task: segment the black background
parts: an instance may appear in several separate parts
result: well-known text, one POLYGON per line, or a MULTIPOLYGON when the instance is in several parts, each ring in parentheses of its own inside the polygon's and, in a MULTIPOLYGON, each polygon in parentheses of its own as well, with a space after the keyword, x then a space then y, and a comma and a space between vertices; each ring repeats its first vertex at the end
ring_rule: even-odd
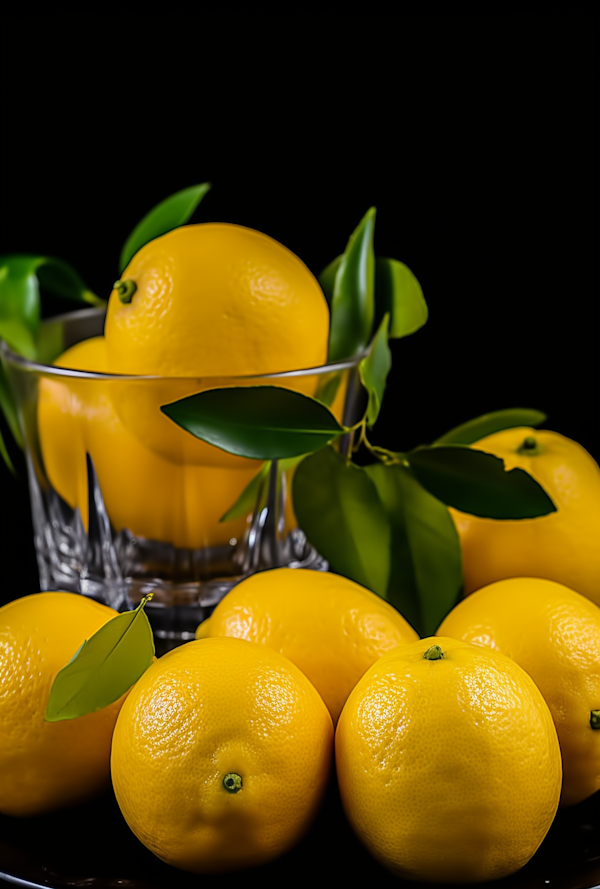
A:
MULTIPOLYGON (((513 406, 533 406, 548 413, 546 426, 579 441, 600 460, 598 420, 598 20, 591 6, 421 5, 416 8, 371 5, 358 15, 333 5, 326 16, 291 6, 280 13, 232 9, 225 13, 132 10, 107 17, 91 6, 84 14, 8 12, 0 61, 2 104, 0 251, 50 254, 72 262, 92 289, 106 298, 118 273, 119 248, 140 217, 166 195, 196 182, 211 181, 212 187, 193 220, 235 222, 262 230, 294 250, 316 274, 344 248, 348 236, 369 206, 377 206, 375 252, 405 261, 419 278, 431 313, 427 325, 414 336, 393 343, 393 370, 374 441, 396 450, 431 440, 448 428, 480 413, 513 406)), ((19 479, 0 468, 4 526, 0 542, 6 599, 32 591, 37 581, 23 463, 13 447, 19 479)), ((71 308, 46 301, 45 313, 71 308)))
MULTIPOLYGON (((92 289, 106 298, 118 273, 119 248, 145 211, 178 189, 207 180, 214 184, 194 220, 235 222, 262 230, 294 250, 316 274, 343 249, 350 233, 369 206, 377 206, 376 253, 405 261, 421 281, 430 312, 428 324, 414 336, 393 344, 393 370, 374 441, 396 450, 416 445, 477 414, 511 406, 533 406, 548 413, 547 427, 578 440, 600 461, 598 358, 598 18, 591 4, 368 4, 353 14, 347 5, 327 7, 327 14, 301 6, 227 7, 221 15, 199 6, 170 4, 155 14, 145 5, 120 13, 89 5, 42 13, 32 5, 4 9, 0 73, 0 254, 20 251, 53 255, 72 262, 92 289)), ((0 465, 2 600, 33 592, 38 588, 24 465, 14 446, 17 479, 0 465)), ((46 301, 45 313, 71 308, 46 301)))

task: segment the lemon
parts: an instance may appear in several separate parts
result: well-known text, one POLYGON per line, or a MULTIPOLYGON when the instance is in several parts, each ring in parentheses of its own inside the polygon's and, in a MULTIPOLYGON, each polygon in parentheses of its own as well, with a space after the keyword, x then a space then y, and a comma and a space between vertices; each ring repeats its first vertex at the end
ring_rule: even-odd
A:
POLYGON ((471 447, 492 453, 504 460, 507 469, 518 467, 524 469, 547 491, 557 508, 556 512, 538 518, 514 521, 480 518, 451 510, 460 538, 463 558, 465 590, 467 594, 488 584, 505 578, 526 576, 544 578, 564 584, 600 604, 600 468, 588 452, 579 444, 556 432, 520 427, 495 433, 482 439, 471 447))
POLYGON ((373 592, 346 578, 333 573, 296 568, 278 568, 257 573, 237 584, 216 607, 212 614, 198 629, 197 638, 227 636, 240 638, 273 648, 291 660, 310 680, 322 696, 335 723, 349 693, 363 674, 379 657, 399 644, 415 640, 419 636, 398 611, 373 592))
MULTIPOLYGON (((328 357, 329 309, 317 279, 297 256, 273 238, 247 227, 225 223, 185 225, 147 243, 133 258, 120 279, 130 287, 131 297, 124 304, 115 288, 109 299, 105 330, 109 368, 112 373, 158 375, 164 379, 151 385, 132 385, 127 391, 121 386, 115 395, 115 404, 125 425, 146 445, 171 461, 247 469, 252 463, 193 438, 160 412, 160 407, 190 394, 225 385, 261 384, 260 375, 322 366, 328 357)), ((315 375, 282 377, 277 384, 312 395, 319 381, 315 375)))
POLYGON ((165 862, 181 869, 201 873, 235 870, 267 863, 295 845, 315 817, 327 784, 332 762, 333 728, 329 713, 313 686, 293 664, 275 651, 235 639, 206 639, 185 644, 156 661, 132 689, 117 721, 112 749, 111 770, 116 799, 127 822, 140 841, 165 862))
MULTIPOLYGON (((197 548, 226 544, 231 537, 242 537, 246 524, 245 517, 222 524, 218 520, 234 502, 257 472, 257 464, 252 460, 242 469, 175 464, 149 449, 124 426, 113 404, 112 395, 120 380, 44 376, 40 381, 38 412, 40 447, 48 480, 54 489, 74 509, 78 507, 86 530, 88 526, 88 487, 86 452, 91 455, 108 515, 116 531, 127 529, 139 537, 164 541, 183 548, 197 548)), ((94 337, 71 347, 56 360, 55 366, 106 374, 107 362, 105 337, 94 337)))
POLYGON ((68 721, 46 722, 44 717, 51 687, 56 675, 70 660, 86 639, 117 614, 114 610, 78 594, 62 592, 41 592, 12 601, 0 608, 0 812, 7 815, 20 816, 38 815, 79 803, 110 787, 109 767, 112 732, 123 698, 102 710, 68 721))
POLYGON ((439 634, 490 647, 512 658, 532 677, 547 702, 556 726, 563 759, 563 785, 561 803, 568 806, 577 803, 600 790, 600 609, 585 597, 560 584, 548 580, 524 577, 508 579, 488 585, 459 603, 440 625, 439 634))
POLYGON ((399 647, 381 658, 366 672, 348 698, 337 725, 335 755, 342 805, 356 834, 378 861, 403 879, 466 883, 497 879, 517 871, 533 856, 551 825, 558 807, 561 784, 561 758, 555 728, 547 705, 532 679, 513 661, 498 652, 444 637, 425 639, 399 647))

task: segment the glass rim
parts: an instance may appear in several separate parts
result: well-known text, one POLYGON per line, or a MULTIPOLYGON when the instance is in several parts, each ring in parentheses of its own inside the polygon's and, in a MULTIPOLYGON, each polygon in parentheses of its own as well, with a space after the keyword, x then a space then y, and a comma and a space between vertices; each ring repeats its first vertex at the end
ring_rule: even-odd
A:
MULTIPOLYGON (((42 373, 53 376, 79 379, 122 380, 129 382, 142 381, 192 381, 229 380, 238 381, 282 379, 326 374, 355 368, 369 354, 369 348, 365 349, 352 358, 342 359, 316 366, 263 374, 233 375, 185 375, 173 376, 151 375, 119 374, 78 370, 60 367, 27 358, 12 350, 5 340, 0 337, 0 356, 5 360, 30 372, 42 373)), ((41 325, 59 324, 83 318, 106 315, 106 307, 92 308, 76 310, 42 320, 41 325)), ((90 337, 83 337, 81 342, 90 337)))

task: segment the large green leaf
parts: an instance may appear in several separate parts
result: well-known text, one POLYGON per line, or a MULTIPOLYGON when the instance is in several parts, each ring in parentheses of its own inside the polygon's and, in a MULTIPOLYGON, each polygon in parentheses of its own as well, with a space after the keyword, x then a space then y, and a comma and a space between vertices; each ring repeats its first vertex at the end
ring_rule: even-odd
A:
POLYGON ((389 315, 385 314, 371 345, 368 356, 361 361, 359 365, 360 379, 368 394, 368 401, 366 415, 368 425, 373 426, 379 414, 386 386, 387 377, 392 365, 392 358, 388 343, 389 315))
POLYGON ((444 503, 457 509, 477 516, 498 519, 529 519, 556 511, 554 504, 542 487, 525 471, 517 467, 506 471, 503 460, 494 455, 459 445, 423 447, 408 452, 405 456, 415 476, 422 486, 444 503))
POLYGON ((528 427, 538 426, 546 420, 546 415, 538 410, 522 408, 513 408, 487 413, 464 423, 449 431, 436 440, 435 445, 444 445, 457 444, 470 445, 489 435, 505 429, 523 426, 528 427))
POLYGON ((123 272, 135 254, 148 242, 186 223, 190 218, 202 199, 211 187, 209 183, 202 183, 182 190, 168 197, 149 211, 135 227, 127 239, 121 251, 119 267, 121 273, 123 272))
POLYGON ((391 527, 391 568, 386 597, 389 602, 396 607, 422 637, 432 635, 460 597, 462 590, 462 564, 460 544, 456 528, 446 506, 425 490, 405 466, 378 463, 364 468, 365 472, 374 483, 391 527))
POLYGON ((424 325, 428 318, 428 308, 419 282, 411 270, 403 263, 394 259, 378 257, 376 261, 375 283, 376 307, 378 318, 389 312, 391 318, 389 334, 391 338, 400 338, 414 333, 424 325))
POLYGON ((318 279, 327 301, 331 308, 337 272, 342 261, 343 256, 339 255, 330 263, 322 271, 319 275, 318 279))
POLYGON ((375 208, 370 208, 365 215, 349 239, 348 244, 336 271, 331 304, 331 317, 329 347, 329 360, 334 361, 351 357, 359 353, 369 342, 373 326, 375 308, 374 295, 375 259, 373 249, 373 242, 375 222, 375 208))
POLYGON ((143 598, 136 610, 123 613, 110 620, 82 645, 71 660, 57 675, 51 688, 45 715, 46 721, 53 722, 75 718, 108 706, 127 692, 151 664, 155 651, 152 631, 144 610, 147 598, 143 598))
POLYGON ((293 507, 299 524, 310 542, 329 563, 331 570, 365 586, 385 598, 390 574, 391 529, 390 524, 374 484, 363 469, 348 462, 331 446, 305 458, 296 469, 292 485, 293 507))
POLYGON ((233 454, 263 460, 282 459, 310 453, 322 447, 347 430, 340 425, 332 413, 320 402, 295 391, 273 386, 257 386, 214 389, 198 393, 161 407, 162 411, 176 423, 196 437, 233 454))

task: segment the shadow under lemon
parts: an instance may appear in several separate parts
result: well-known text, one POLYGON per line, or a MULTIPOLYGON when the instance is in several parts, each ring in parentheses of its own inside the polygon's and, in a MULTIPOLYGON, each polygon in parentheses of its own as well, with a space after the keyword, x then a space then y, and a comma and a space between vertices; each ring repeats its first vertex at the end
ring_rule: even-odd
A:
MULTIPOLYGON (((79 510, 86 533, 88 529, 88 487, 86 452, 91 455, 110 522, 117 533, 127 528, 134 536, 165 542, 179 548, 197 549, 222 545, 243 536, 251 515, 221 523, 220 518, 235 502, 263 464, 259 461, 235 456, 199 440, 177 426, 159 411, 159 405, 199 390, 195 380, 158 380, 147 403, 143 402, 144 380, 128 382, 118 378, 79 378, 44 375, 40 381, 38 411, 40 449, 48 482, 71 508, 79 510), (179 460, 168 459, 155 446, 164 427, 169 435, 164 451, 179 454, 179 460), (137 420, 131 428, 114 402, 121 406, 128 401, 137 420), (150 448, 143 443, 144 426, 153 427, 150 448), (174 392, 184 384, 186 391, 174 392)), ((83 341, 68 349, 54 362, 55 366, 94 373, 108 373, 108 363, 105 339, 101 335, 83 341)), ((281 378, 279 384, 313 395, 319 382, 319 375, 281 378)), ((293 469, 286 471, 285 534, 297 527, 290 494, 293 469)), ((341 422, 347 379, 343 377, 331 409, 341 422)))

